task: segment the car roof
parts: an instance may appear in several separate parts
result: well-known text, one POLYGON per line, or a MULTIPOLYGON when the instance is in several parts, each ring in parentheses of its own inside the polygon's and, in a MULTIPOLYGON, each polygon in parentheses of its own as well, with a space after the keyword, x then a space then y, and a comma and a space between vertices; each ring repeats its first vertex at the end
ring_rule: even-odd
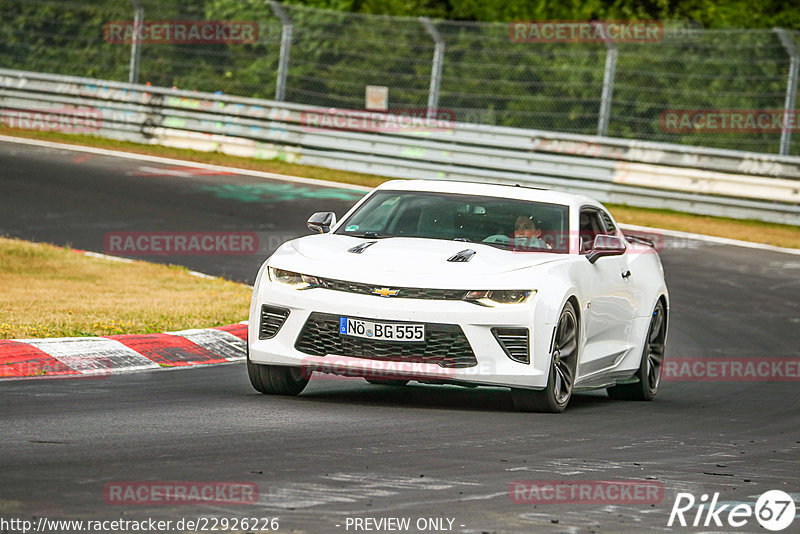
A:
POLYGON ((447 193, 508 198, 573 206, 579 206, 585 204, 600 205, 598 201, 586 196, 551 190, 522 186, 443 180, 390 180, 380 185, 377 189, 447 193))

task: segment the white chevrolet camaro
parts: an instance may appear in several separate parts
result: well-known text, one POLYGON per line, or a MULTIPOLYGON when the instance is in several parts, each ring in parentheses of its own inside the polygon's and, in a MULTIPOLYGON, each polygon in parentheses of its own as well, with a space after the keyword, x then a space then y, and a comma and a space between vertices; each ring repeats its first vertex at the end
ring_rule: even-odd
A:
POLYGON ((412 380, 423 383, 510 387, 515 407, 525 411, 562 412, 575 391, 605 388, 613 399, 651 400, 658 391, 667 333, 669 301, 660 258, 650 242, 624 236, 604 206, 588 197, 525 187, 442 181, 393 180, 371 191, 338 222, 333 212, 314 213, 307 225, 318 233, 283 243, 263 264, 256 278, 250 312, 247 368, 253 387, 264 394, 299 395, 314 372, 363 377, 375 384, 402 385, 412 380))

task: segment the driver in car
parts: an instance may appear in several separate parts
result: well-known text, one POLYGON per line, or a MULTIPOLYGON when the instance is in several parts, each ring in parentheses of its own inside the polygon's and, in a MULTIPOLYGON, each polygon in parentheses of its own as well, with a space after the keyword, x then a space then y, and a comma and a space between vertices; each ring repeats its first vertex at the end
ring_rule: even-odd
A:
POLYGON ((511 235, 514 244, 519 247, 530 248, 544 248, 549 249, 553 247, 542 238, 542 231, 531 217, 525 215, 521 215, 516 218, 514 231, 511 235))

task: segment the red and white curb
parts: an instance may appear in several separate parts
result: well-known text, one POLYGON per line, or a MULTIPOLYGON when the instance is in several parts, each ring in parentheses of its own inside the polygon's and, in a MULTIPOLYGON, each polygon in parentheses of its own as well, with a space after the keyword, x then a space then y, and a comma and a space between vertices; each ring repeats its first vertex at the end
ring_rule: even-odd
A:
MULTIPOLYGON (((0 340, 0 380, 35 378, 106 377, 112 374, 167 368, 226 363, 246 359, 247 321, 235 324, 203 329, 190 329, 175 332, 95 337, 0 340)), ((105 260, 133 264, 136 260, 77 249, 70 249, 75 253, 105 260)), ((219 278, 190 270, 189 275, 209 279, 219 278)))
POLYGON ((226 363, 244 360, 246 356, 247 322, 211 328, 182 330, 174 332, 134 335, 115 335, 100 337, 0 340, 0 379, 90 377, 103 377, 120 373, 157 369, 226 363))

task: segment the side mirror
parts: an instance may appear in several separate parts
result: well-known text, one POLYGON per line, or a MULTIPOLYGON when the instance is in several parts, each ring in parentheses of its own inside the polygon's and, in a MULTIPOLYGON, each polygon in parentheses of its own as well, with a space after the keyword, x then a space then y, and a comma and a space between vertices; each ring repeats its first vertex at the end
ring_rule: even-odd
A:
POLYGON ((591 250, 586 256, 587 260, 593 264, 601 257, 614 256, 622 255, 625 251, 625 245, 623 241, 616 236, 600 234, 596 236, 591 250))
POLYGON ((307 220, 307 227, 314 232, 322 233, 326 233, 330 232, 331 227, 336 224, 336 215, 332 212, 316 212, 307 220))

